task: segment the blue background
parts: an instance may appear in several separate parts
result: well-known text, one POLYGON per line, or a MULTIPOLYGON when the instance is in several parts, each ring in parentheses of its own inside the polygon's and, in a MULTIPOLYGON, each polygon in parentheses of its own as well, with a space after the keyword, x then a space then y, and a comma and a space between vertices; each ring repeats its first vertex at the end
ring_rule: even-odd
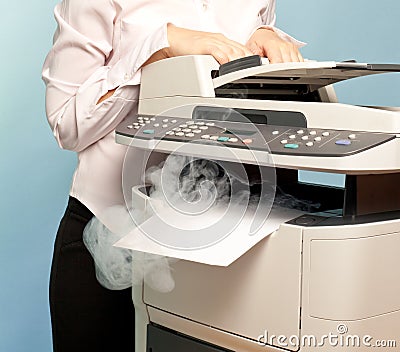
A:
MULTIPOLYGON (((41 65, 50 46, 55 24, 51 13, 56 1, 23 1, 7 2, 7 9, 2 10, 0 36, 2 45, 1 66, 2 70, 1 85, 0 124, 1 128, 0 151, 1 178, 0 187, 1 196, 0 211, 1 228, 0 239, 0 352, 51 351, 50 325, 47 299, 48 279, 54 236, 66 203, 71 177, 76 160, 74 153, 58 150, 44 115, 44 86, 40 79, 41 65)), ((355 59, 366 62, 400 62, 399 41, 396 34, 400 32, 400 23, 398 19, 400 4, 398 0, 371 1, 359 0, 340 0, 332 1, 310 0, 304 1, 278 0, 278 26, 310 44, 301 52, 309 59, 328 60, 355 59)), ((339 101, 351 103, 400 106, 400 76, 392 75, 374 77, 336 85, 339 101)))

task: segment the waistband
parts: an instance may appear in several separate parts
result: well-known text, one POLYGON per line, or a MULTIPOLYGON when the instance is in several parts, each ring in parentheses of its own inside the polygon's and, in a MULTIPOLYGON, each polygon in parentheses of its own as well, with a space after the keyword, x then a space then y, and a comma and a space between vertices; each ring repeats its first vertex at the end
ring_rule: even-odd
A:
POLYGON ((71 211, 71 212, 84 218, 88 220, 88 221, 93 217, 93 213, 83 204, 78 200, 75 198, 70 196, 68 202, 67 209, 71 211))

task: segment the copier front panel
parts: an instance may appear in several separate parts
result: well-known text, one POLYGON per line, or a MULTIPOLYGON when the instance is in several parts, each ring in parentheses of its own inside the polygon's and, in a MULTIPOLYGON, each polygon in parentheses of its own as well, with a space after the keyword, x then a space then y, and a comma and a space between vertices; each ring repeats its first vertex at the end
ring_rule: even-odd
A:
POLYGON ((289 228, 276 235, 271 235, 248 252, 228 267, 219 267, 185 261, 180 261, 172 265, 176 284, 174 291, 168 294, 156 292, 146 285, 144 289, 144 300, 147 305, 175 316, 193 321, 220 331, 225 331, 248 340, 257 346, 257 338, 267 330, 272 334, 299 335, 301 290, 301 273, 298 269, 301 265, 301 232, 294 228, 289 228))
POLYGON ((359 131, 312 128, 307 128, 305 117, 301 114, 294 114, 288 117, 289 112, 264 112, 264 116, 259 112, 248 113, 260 119, 270 114, 278 115, 273 119, 278 123, 287 121, 287 125, 249 123, 240 121, 243 115, 235 110, 212 107, 196 107, 193 114, 195 118, 190 120, 177 117, 161 116, 146 116, 138 115, 128 119, 118 127, 117 132, 122 142, 124 137, 154 144, 155 148, 162 148, 162 142, 168 142, 175 143, 176 148, 185 143, 200 144, 212 146, 234 148, 282 155, 297 156, 341 157, 356 154, 397 138, 394 134, 359 131), (222 121, 217 118, 223 115, 229 115, 230 119, 222 121))
MULTIPOLYGON (((364 336, 389 341, 396 337, 400 323, 399 261, 396 249, 400 247, 400 108, 387 108, 355 106, 338 103, 331 84, 347 79, 388 72, 400 72, 400 65, 374 65, 354 63, 312 62, 269 65, 263 62, 256 66, 224 71, 210 56, 190 56, 163 60, 143 68, 139 111, 128 116, 116 129, 117 143, 152 152, 189 156, 194 158, 242 164, 251 167, 269 168, 276 171, 276 196, 284 194, 302 199, 308 204, 320 203, 318 207, 283 223, 225 267, 220 264, 207 265, 204 261, 180 260, 173 264, 175 288, 171 293, 159 293, 145 284, 133 288, 137 319, 137 352, 213 352, 344 351, 383 350, 377 346, 362 346, 364 336), (298 179, 298 169, 345 174, 345 186, 341 188, 302 184, 298 179), (336 333, 340 344, 333 346, 321 337, 336 333), (340 340, 351 345, 341 345, 340 340)), ((169 247, 152 254, 168 253, 169 247)), ((230 252, 229 244, 223 251, 230 252)), ((150 200, 143 201, 146 207, 150 200)))

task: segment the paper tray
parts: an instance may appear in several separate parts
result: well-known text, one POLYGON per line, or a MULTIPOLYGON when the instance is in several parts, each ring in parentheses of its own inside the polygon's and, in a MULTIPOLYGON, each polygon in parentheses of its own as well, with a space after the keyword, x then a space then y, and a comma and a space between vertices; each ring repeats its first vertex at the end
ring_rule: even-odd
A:
POLYGON ((251 234, 251 230, 254 224, 254 213, 248 209, 245 214, 235 216, 235 210, 231 210, 229 217, 234 220, 228 224, 224 221, 218 221, 225 210, 221 208, 214 208, 206 213, 195 217, 177 213, 171 209, 167 209, 158 214, 151 217, 115 244, 115 246, 142 252, 217 266, 228 266, 263 239, 277 230, 281 224, 303 214, 303 212, 297 210, 277 207, 273 207, 269 214, 263 215, 266 219, 260 223, 258 230, 251 234), (186 236, 184 245, 182 245, 182 236, 186 236), (212 226, 204 227, 205 221, 212 226), (224 236, 217 235, 226 231, 224 236))

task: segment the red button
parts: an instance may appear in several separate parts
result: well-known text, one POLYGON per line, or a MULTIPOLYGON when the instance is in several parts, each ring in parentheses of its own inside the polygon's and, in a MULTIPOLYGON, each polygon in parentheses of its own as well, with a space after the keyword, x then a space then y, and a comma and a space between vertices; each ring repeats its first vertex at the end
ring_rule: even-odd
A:
POLYGON ((243 142, 245 144, 250 144, 254 141, 251 139, 244 139, 243 142))

